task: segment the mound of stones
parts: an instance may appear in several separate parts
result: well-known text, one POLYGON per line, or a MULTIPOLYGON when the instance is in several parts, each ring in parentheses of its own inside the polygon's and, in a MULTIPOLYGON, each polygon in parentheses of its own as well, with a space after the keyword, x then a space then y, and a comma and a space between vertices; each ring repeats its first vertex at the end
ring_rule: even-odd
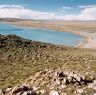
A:
MULTIPOLYGON (((60 91, 62 92, 55 90, 58 89, 63 89, 68 86, 71 86, 69 87, 74 86, 74 87, 76 86, 77 88, 81 86, 86 86, 87 88, 91 88, 96 90, 96 82, 95 78, 89 78, 89 79, 85 77, 86 76, 80 74, 76 72, 74 72, 70 70, 69 71, 67 70, 63 70, 59 69, 53 70, 54 69, 50 70, 46 69, 47 70, 43 71, 37 73, 33 76, 26 80, 25 81, 25 82, 19 85, 14 87, 10 87, 6 89, 0 90, 0 95, 67 95, 67 93, 60 91), (46 88, 48 89, 45 89, 46 88)), ((77 95, 81 95, 79 94, 83 93, 84 89, 77 89, 75 93, 80 93, 77 95)))
POLYGON ((26 83, 29 84, 31 83, 37 85, 41 85, 41 86, 46 83, 46 85, 48 81, 48 86, 50 84, 51 85, 55 85, 53 86, 58 85, 67 85, 71 84, 76 85, 88 85, 86 84, 91 83, 96 79, 92 77, 93 78, 87 78, 83 75, 79 74, 78 72, 74 72, 70 70, 69 71, 67 70, 55 69, 57 70, 48 70, 46 69, 45 71, 39 72, 34 75, 34 77, 30 77, 27 81, 26 83))

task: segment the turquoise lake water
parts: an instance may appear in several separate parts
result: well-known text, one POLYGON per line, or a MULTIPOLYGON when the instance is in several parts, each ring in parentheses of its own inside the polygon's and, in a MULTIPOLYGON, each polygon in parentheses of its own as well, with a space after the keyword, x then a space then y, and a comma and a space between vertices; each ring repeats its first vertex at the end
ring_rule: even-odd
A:
POLYGON ((45 42, 59 45, 74 46, 80 42, 84 40, 83 39, 81 36, 71 33, 67 32, 60 32, 52 30, 43 29, 35 28, 30 28, 26 27, 28 28, 16 26, 15 25, 5 24, 0 24, 0 34, 3 34, 1 35, 6 34, 14 34, 20 36, 24 38, 29 39, 36 41, 45 42))

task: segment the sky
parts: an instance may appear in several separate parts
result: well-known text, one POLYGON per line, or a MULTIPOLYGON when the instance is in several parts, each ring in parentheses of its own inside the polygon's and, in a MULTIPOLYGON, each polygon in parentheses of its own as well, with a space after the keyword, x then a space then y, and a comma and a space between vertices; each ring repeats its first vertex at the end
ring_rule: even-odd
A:
POLYGON ((0 18, 19 18, 26 19, 43 20, 96 20, 96 0, 0 0, 0 18))

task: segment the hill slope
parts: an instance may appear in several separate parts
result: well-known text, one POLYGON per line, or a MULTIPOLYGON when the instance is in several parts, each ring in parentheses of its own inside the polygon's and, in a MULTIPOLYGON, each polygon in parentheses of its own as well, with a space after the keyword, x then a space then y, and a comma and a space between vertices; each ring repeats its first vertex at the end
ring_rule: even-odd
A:
POLYGON ((37 72, 45 70, 46 68, 49 69, 53 69, 62 68, 62 67, 68 70, 76 71, 82 74, 87 77, 89 77, 91 76, 96 78, 96 51, 94 50, 82 49, 72 48, 74 47, 57 46, 55 45, 38 42, 27 40, 24 39, 15 35, 0 35, 0 87, 3 88, 16 85, 17 84, 22 82, 29 77, 33 75, 37 72))

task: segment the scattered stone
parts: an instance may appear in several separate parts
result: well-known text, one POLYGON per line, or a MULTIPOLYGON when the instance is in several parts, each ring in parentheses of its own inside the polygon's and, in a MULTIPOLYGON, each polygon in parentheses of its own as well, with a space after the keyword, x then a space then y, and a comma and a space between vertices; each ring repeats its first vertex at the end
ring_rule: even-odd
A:
POLYGON ((0 95, 4 95, 3 91, 0 89, 0 95))
MULTIPOLYGON (((77 95, 77 94, 79 95, 84 93, 86 93, 84 92, 85 89, 84 89, 84 87, 83 87, 83 89, 76 89, 83 86, 85 86, 85 88, 92 88, 93 89, 96 90, 96 80, 94 80, 92 79, 92 80, 90 79, 89 81, 88 78, 86 79, 86 77, 85 76, 79 74, 79 73, 76 72, 72 72, 72 71, 65 71, 60 69, 53 70, 53 69, 50 70, 47 69, 47 70, 44 71, 41 71, 41 72, 37 73, 34 76, 32 76, 24 82, 24 84, 22 83, 20 86, 16 86, 12 88, 8 88, 5 90, 5 95, 13 95, 14 94, 14 95, 46 95, 46 92, 48 94, 49 93, 49 95, 59 95, 60 94, 60 95, 67 95, 67 93, 65 92, 67 90, 67 91, 70 91, 75 94, 77 95), (47 89, 44 89, 45 88, 45 84, 48 89, 48 91, 47 91, 47 89), (42 87, 44 87, 43 89, 42 87), (50 92, 47 92, 50 91, 50 92), (90 83, 90 82, 92 82, 90 83), (79 84, 77 85, 77 84, 79 84), (73 88, 75 88, 73 89, 73 88), (86 84, 87 83, 87 84, 86 84), (74 92, 75 92, 75 93, 74 92)), ((2 92, 0 92, 0 95, 1 95, 2 92)))
POLYGON ((66 88, 66 85, 63 85, 63 84, 59 87, 62 89, 66 88))
POLYGON ((48 94, 53 95, 58 95, 60 94, 56 91, 53 90, 48 94))
POLYGON ((14 94, 16 94, 23 91, 28 91, 30 89, 26 86, 22 86, 20 87, 16 87, 18 88, 14 90, 13 93, 14 94))
POLYGON ((94 85, 96 85, 96 80, 93 81, 94 85))
POLYGON ((60 85, 60 81, 58 80, 56 80, 56 85, 60 85))
POLYGON ((37 95, 35 91, 26 91, 28 92, 25 92, 22 94, 19 95, 37 95))
POLYGON ((67 95, 67 93, 62 93, 59 95, 67 95))
POLYGON ((12 89, 12 87, 10 87, 6 89, 6 93, 10 92, 12 89))
POLYGON ((65 77, 64 73, 62 72, 60 72, 59 75, 59 77, 65 77))
POLYGON ((33 86, 32 89, 33 91, 37 91, 39 89, 37 87, 33 86))
POLYGON ((88 86, 88 88, 92 88, 92 89, 96 90, 96 85, 94 83, 90 83, 88 86))
POLYGON ((27 94, 29 93, 25 92, 21 95, 29 95, 27 94))
POLYGON ((45 92, 45 90, 40 90, 40 92, 39 90, 40 94, 44 94, 45 92))
POLYGON ((78 95, 83 95, 81 94, 75 94, 78 95))
POLYGON ((82 89, 77 89, 77 93, 80 94, 81 94, 85 91, 82 89))

